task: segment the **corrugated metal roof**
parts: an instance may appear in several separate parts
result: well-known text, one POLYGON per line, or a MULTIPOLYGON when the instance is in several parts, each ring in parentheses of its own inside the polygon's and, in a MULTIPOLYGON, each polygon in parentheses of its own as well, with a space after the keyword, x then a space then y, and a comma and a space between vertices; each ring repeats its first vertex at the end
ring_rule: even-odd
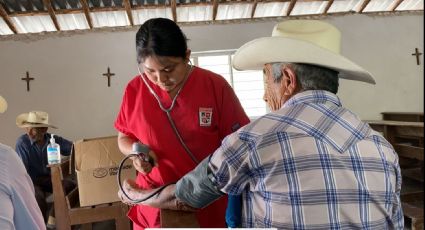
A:
POLYGON ((394 3, 394 0, 371 0, 364 9, 363 12, 377 12, 390 10, 391 5, 394 3))
POLYGON ((328 13, 334 13, 345 12, 349 12, 353 11, 354 7, 356 6, 359 1, 357 0, 335 0, 328 10, 328 13))
POLYGON ((88 29, 90 28, 88 24, 84 14, 82 13, 75 13, 70 14, 60 14, 56 15, 58 21, 60 26, 61 30, 79 30, 88 29))
POLYGON ((319 14, 323 13, 328 3, 328 1, 311 1, 307 2, 297 2, 297 4, 295 4, 293 9, 290 14, 291 15, 312 15, 319 14))
POLYGON ((422 0, 404 0, 396 9, 396 11, 417 10, 423 10, 424 8, 424 1, 422 0))
POLYGON ((289 2, 266 2, 264 3, 260 2, 262 3, 258 3, 255 12, 254 17, 256 18, 269 17, 275 17, 284 16, 284 12, 288 12, 287 11, 289 4, 289 2))
POLYGON ((216 20, 225 20, 238 19, 242 19, 251 18, 251 14, 253 6, 252 4, 243 3, 237 4, 226 4, 228 5, 223 4, 219 5, 217 13, 216 20))
POLYGON ((58 31, 81 30, 105 27, 117 27, 139 25, 151 18, 160 17, 170 18, 177 22, 192 23, 232 20, 240 20, 276 17, 330 14, 337 13, 364 13, 410 11, 424 11, 424 0, 299 0, 167 0, 0 0, 0 35, 6 35, 28 33, 36 33, 48 31, 58 31), (45 6, 44 1, 51 3, 45 6))

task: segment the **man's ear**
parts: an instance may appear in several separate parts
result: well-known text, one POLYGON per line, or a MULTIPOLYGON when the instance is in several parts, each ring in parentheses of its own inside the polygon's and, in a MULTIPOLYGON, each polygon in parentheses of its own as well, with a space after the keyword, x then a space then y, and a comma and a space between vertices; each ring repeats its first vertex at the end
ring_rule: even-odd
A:
POLYGON ((283 78, 281 82, 282 85, 285 90, 284 93, 285 96, 290 96, 294 95, 297 91, 297 86, 298 88, 296 74, 292 68, 286 65, 282 65, 281 69, 283 76, 282 75, 283 78))

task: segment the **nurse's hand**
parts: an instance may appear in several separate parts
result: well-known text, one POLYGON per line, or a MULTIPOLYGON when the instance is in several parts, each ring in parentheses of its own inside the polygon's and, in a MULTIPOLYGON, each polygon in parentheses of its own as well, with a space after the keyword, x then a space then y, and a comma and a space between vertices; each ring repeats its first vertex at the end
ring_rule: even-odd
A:
POLYGON ((145 175, 149 174, 152 170, 153 167, 157 166, 157 158, 154 152, 152 151, 149 152, 149 157, 148 161, 144 160, 141 156, 139 157, 132 157, 133 163, 133 165, 137 171, 145 175))

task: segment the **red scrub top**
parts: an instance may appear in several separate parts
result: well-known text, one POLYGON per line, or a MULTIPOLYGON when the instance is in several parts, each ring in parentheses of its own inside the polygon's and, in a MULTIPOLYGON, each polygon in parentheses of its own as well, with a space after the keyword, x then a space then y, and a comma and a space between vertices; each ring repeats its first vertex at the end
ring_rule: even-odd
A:
MULTIPOLYGON (((174 107, 171 111, 172 118, 181 136, 185 143, 199 162, 212 153, 219 147, 223 138, 250 122, 233 90, 224 78, 212 72, 194 66, 192 71, 186 83, 177 98, 174 107)), ((185 151, 175 134, 167 118, 166 113, 161 110, 155 98, 149 91, 140 76, 136 76, 127 85, 123 98, 119 114, 115 122, 115 129, 148 145, 156 154, 158 158, 158 165, 147 175, 138 174, 136 181, 140 187, 145 189, 154 188, 171 182, 175 182, 187 173, 196 167, 196 164, 185 151)), ((199 211, 197 215, 200 227, 217 228, 225 227, 225 211, 228 199, 222 198, 205 208, 199 211)), ((134 223, 134 229, 143 229, 149 227, 160 227, 159 209, 141 205, 132 206, 128 216, 134 223)), ((171 99, 166 91, 160 89, 146 78, 147 82, 159 97, 165 108, 169 108, 171 104, 171 99)))

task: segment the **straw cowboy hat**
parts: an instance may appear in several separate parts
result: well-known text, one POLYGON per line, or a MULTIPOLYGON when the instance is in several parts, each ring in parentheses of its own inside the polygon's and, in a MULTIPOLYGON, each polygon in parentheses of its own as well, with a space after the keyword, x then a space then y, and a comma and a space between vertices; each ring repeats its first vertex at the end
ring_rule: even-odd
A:
POLYGON ((0 113, 4 113, 7 109, 7 103, 5 99, 1 96, 0 97, 0 113))
POLYGON ((58 128, 48 123, 48 115, 46 112, 40 111, 31 111, 31 112, 18 115, 16 119, 16 125, 21 128, 32 127, 45 127, 58 128))
POLYGON ((332 25, 322 21, 314 20, 289 20, 277 24, 274 28, 271 37, 265 37, 253 40, 245 44, 237 50, 234 56, 233 63, 233 67, 238 70, 258 70, 263 69, 265 63, 282 62, 311 64, 326 67, 338 71, 341 78, 375 84, 373 76, 367 71, 348 59, 340 55, 341 37, 340 31, 332 25))

